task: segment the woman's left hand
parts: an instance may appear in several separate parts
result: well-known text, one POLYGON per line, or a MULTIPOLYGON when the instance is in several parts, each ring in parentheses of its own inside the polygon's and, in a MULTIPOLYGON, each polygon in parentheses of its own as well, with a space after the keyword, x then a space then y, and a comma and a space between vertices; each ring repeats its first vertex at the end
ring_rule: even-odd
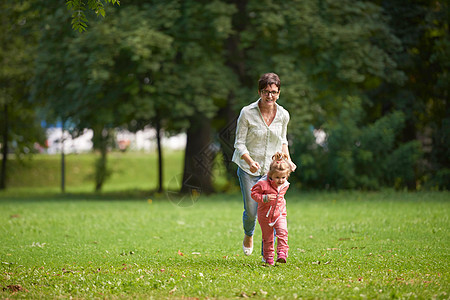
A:
POLYGON ((297 166, 290 160, 289 159, 288 163, 290 167, 292 172, 294 172, 296 170, 297 166))

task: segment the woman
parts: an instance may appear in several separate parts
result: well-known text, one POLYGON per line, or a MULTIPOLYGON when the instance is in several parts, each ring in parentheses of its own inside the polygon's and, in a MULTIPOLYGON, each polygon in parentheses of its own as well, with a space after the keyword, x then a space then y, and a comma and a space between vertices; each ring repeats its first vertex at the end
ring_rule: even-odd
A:
POLYGON ((251 197, 251 189, 261 177, 267 173, 274 153, 281 151, 287 155, 289 164, 293 172, 297 166, 291 161, 289 153, 287 137, 287 127, 290 117, 288 111, 275 102, 279 99, 281 82, 277 74, 273 73, 266 73, 261 76, 258 83, 258 93, 260 97, 257 101, 243 108, 237 121, 236 136, 234 147, 235 149, 232 160, 239 166, 237 171, 244 203, 243 222, 244 233, 243 250, 245 255, 251 255, 253 251, 253 235, 256 223, 258 204, 251 197))

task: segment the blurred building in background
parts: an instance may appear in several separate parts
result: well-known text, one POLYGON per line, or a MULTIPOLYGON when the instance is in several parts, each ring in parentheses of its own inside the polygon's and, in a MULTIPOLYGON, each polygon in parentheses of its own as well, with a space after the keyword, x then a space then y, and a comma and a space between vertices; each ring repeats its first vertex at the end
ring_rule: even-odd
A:
MULTIPOLYGON (((61 152, 64 146, 64 153, 84 153, 92 151, 93 147, 92 137, 94 132, 90 129, 85 129, 82 135, 75 138, 73 138, 67 130, 63 132, 61 127, 53 127, 46 130, 47 136, 46 147, 42 147, 41 151, 50 154, 62 153, 61 152)), ((117 129, 115 133, 115 138, 114 149, 122 151, 141 151, 148 152, 155 151, 157 147, 156 136, 156 131, 152 128, 149 128, 133 133, 126 130, 117 129)), ((163 135, 161 143, 163 148, 174 150, 184 149, 186 145, 186 134, 182 133, 174 136, 167 136, 163 135)))

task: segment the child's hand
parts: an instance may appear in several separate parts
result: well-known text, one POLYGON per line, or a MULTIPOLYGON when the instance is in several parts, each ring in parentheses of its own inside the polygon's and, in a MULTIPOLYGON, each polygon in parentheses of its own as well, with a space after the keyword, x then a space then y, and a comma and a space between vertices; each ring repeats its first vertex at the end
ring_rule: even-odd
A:
POLYGON ((271 201, 273 201, 277 199, 277 196, 274 194, 269 194, 267 195, 269 203, 271 201))

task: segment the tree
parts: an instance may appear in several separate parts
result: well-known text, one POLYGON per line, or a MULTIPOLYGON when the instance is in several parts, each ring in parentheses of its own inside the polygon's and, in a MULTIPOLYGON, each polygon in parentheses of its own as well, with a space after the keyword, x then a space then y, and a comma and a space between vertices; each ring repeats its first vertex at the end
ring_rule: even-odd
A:
POLYGON ((120 123, 135 128, 147 124, 171 132, 186 131, 188 136, 182 190, 189 192, 192 178, 196 178, 198 187, 207 192, 213 191, 211 169, 217 149, 215 136, 219 133, 224 158, 228 167, 232 149, 232 125, 240 107, 256 99, 256 81, 263 72, 275 71, 282 79, 282 94, 279 102, 291 112, 290 136, 292 156, 302 167, 295 175, 305 184, 317 187, 330 186, 340 188, 377 188, 383 185, 415 187, 421 174, 420 167, 431 169, 433 174, 445 180, 450 172, 445 167, 448 163, 447 147, 448 109, 446 102, 448 95, 448 21, 445 16, 449 4, 439 1, 413 1, 410 5, 403 1, 338 1, 326 0, 292 1, 216 0, 211 2, 202 0, 140 1, 136 0, 118 9, 135 11, 127 16, 142 27, 140 31, 127 21, 113 17, 93 23, 97 32, 74 40, 91 39, 82 46, 73 47, 73 56, 78 58, 78 64, 71 67, 79 77, 67 81, 73 94, 92 95, 100 104, 107 97, 110 108, 103 110, 114 126, 120 123), (102 42, 105 36, 110 40, 121 35, 122 30, 135 39, 116 55, 109 54, 110 50, 97 50, 113 45, 102 42), (433 137, 433 147, 422 166, 417 163, 424 157, 416 140, 420 136, 433 137), (113 101, 112 91, 144 109, 140 111, 113 101), (324 129, 330 138, 319 146, 314 141, 314 129, 324 129), (386 129, 385 152, 369 149, 386 129), (162 38, 170 40, 168 49, 145 40, 162 38), (111 107, 128 113, 122 115, 121 122, 108 112, 111 107), (88 57, 96 57, 99 63, 82 64, 88 57), (388 162, 398 162, 395 168, 384 168, 388 162), (369 164, 376 164, 377 170, 370 175, 369 164), (93 74, 98 77, 86 82, 81 81, 93 74), (159 49, 148 57, 147 50, 159 49), (390 172, 386 178, 380 177, 381 172, 390 172), (96 73, 85 72, 85 68, 92 68, 96 73), (343 169, 346 162, 352 166, 343 169), (86 49, 95 56, 87 55, 86 49), (109 86, 107 80, 115 82, 109 86))
MULTIPOLYGON (((448 134, 450 109, 448 105, 449 88, 450 84, 448 73, 450 62, 448 55, 450 47, 448 16, 449 6, 448 1, 407 1, 398 0, 383 4, 386 11, 391 17, 389 23, 393 31, 399 38, 404 46, 404 51, 398 55, 397 60, 400 68, 408 74, 408 81, 399 89, 386 88, 393 95, 383 102, 387 110, 397 109, 406 112, 406 124, 402 138, 406 142, 418 139, 422 142, 425 152, 425 159, 422 164, 422 173, 427 174, 418 180, 430 187, 449 188, 450 176, 449 160, 450 154, 449 150, 450 142, 448 134)), ((380 98, 374 97, 374 101, 381 102, 380 98)))
POLYGON ((193 187, 207 193, 214 191, 212 183, 212 167, 216 152, 212 138, 211 122, 220 108, 226 105, 226 100, 231 89, 237 85, 235 77, 225 65, 223 56, 224 50, 224 42, 232 32, 231 23, 231 17, 235 10, 231 6, 220 1, 199 1, 185 0, 180 2, 180 16, 175 25, 169 31, 174 38, 174 45, 177 52, 172 78, 175 88, 170 94, 174 95, 174 103, 176 103, 176 112, 172 112, 172 120, 182 119, 186 121, 187 144, 185 155, 185 161, 181 192, 192 192, 193 187))
MULTIPOLYGON (((238 107, 251 102, 248 90, 256 91, 256 80, 260 74, 270 71, 278 72, 282 80, 280 103, 288 109, 292 116, 289 131, 292 156, 302 167, 295 174, 304 184, 322 187, 326 184, 336 187, 352 188, 366 186, 368 182, 356 181, 359 169, 355 169, 358 162, 356 156, 362 151, 354 151, 355 135, 383 128, 383 126, 372 126, 382 115, 377 118, 369 118, 365 111, 370 112, 373 108, 368 105, 370 92, 384 84, 401 85, 406 79, 405 73, 399 68, 395 58, 403 50, 401 42, 392 31, 388 23, 389 19, 381 6, 367 1, 286 1, 282 3, 267 1, 227 1, 236 5, 240 10, 234 21, 237 30, 229 41, 228 63, 241 81, 244 86, 229 103, 238 107), (326 129, 327 133, 338 139, 326 148, 315 144, 312 127, 326 129), (347 162, 354 161, 355 166, 341 167, 347 162), (358 117, 358 123, 344 116, 358 117), (352 109, 358 102, 358 109, 353 114, 352 109), (342 124, 342 117, 351 123, 342 124), (324 169, 317 170, 320 164, 324 169)), ((417 163, 420 151, 417 147, 411 147, 411 164, 417 163)), ((394 143, 391 150, 376 159, 384 160, 401 145, 394 143)), ((387 184, 378 177, 369 176, 370 180, 381 180, 379 184, 387 184)), ((398 116, 398 124, 397 128, 404 128, 398 116)), ((396 131, 392 134, 397 138, 401 135, 396 131)))
POLYGON ((96 164, 95 187, 98 192, 109 174, 106 163, 107 151, 111 144, 111 130, 118 126, 124 125, 136 119, 151 119, 155 113, 152 101, 147 101, 153 88, 144 82, 151 79, 151 73, 161 69, 161 62, 171 56, 171 38, 155 30, 149 29, 147 11, 140 11, 135 7, 131 6, 122 8, 116 18, 111 17, 105 22, 95 23, 93 29, 81 35, 74 33, 67 27, 56 28, 56 24, 62 24, 67 17, 59 8, 55 14, 49 17, 46 24, 48 30, 42 35, 37 62, 34 86, 34 99, 46 99, 46 106, 53 115, 69 120, 75 132, 82 132, 84 128, 92 128, 94 132, 94 148, 100 151, 100 156, 96 164))
POLYGON ((44 144, 45 136, 38 120, 35 106, 28 102, 28 95, 29 87, 27 82, 30 78, 34 56, 34 49, 37 37, 33 27, 34 12, 29 2, 3 1, 0 5, 1 24, 2 34, 0 38, 1 47, 0 58, 2 66, 0 74, 0 123, 2 158, 0 181, 0 189, 6 188, 8 154, 13 151, 19 159, 24 154, 32 153, 36 142, 44 144))

